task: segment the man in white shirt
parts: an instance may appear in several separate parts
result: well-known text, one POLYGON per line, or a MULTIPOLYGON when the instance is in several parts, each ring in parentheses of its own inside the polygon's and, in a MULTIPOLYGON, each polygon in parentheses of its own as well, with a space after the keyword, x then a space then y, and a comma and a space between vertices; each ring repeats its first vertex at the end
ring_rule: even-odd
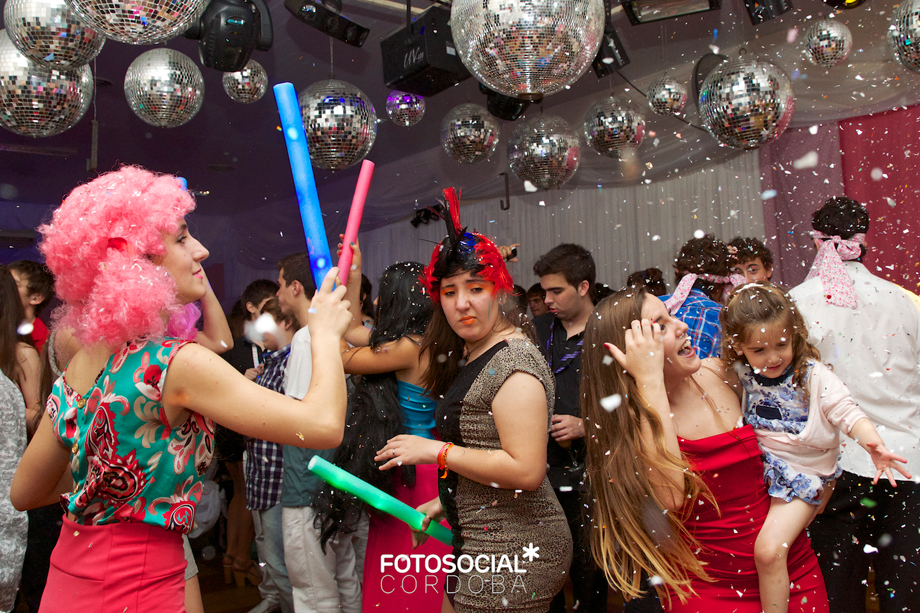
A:
MULTIPOLYGON (((353 533, 340 532, 328 542, 325 552, 320 545, 320 533, 314 526, 315 510, 312 506, 314 495, 323 482, 306 467, 315 454, 331 461, 335 449, 318 451, 285 445, 283 449, 282 522, 285 562, 292 588, 295 613, 326 613, 330 611, 342 611, 346 613, 361 613, 361 585, 368 526, 366 518, 353 533)), ((291 342, 291 351, 284 379, 285 394, 301 400, 309 389, 312 371, 312 358, 308 323, 311 299, 315 290, 307 252, 286 256, 278 264, 279 271, 277 299, 283 313, 293 315, 301 326, 291 342)))
MULTIPOLYGON (((850 198, 831 198, 813 216, 814 240, 819 251, 808 279, 790 292, 809 326, 809 341, 820 350, 822 360, 830 364, 882 436, 887 447, 908 460, 906 467, 915 478, 920 474, 920 300, 916 295, 876 276, 861 263, 870 219, 864 207, 850 198)), ((865 612, 868 565, 873 565, 881 613, 920 611, 920 485, 895 473, 899 485, 895 489, 884 478, 872 486, 875 469, 868 453, 851 441, 843 447, 840 463, 843 473, 824 513, 808 529, 826 581, 831 611, 836 613, 865 612)))

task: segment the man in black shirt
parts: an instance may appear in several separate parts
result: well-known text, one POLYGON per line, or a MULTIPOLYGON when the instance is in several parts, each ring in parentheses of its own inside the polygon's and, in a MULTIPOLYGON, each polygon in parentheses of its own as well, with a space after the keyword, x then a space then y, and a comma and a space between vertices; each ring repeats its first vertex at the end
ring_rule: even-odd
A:
MULTIPOLYGON (((548 477, 568 520, 574 544, 574 555, 570 571, 577 612, 606 612, 607 583, 603 573, 592 561, 586 533, 583 502, 585 445, 583 421, 580 416, 581 351, 585 326, 594 308, 595 284, 595 264, 590 253, 579 245, 561 244, 542 256, 534 266, 534 273, 540 277, 540 284, 546 293, 545 302, 550 312, 534 319, 541 349, 555 377, 556 393, 554 412, 547 451, 548 477)), ((560 591, 550 607, 550 613, 565 613, 565 595, 560 591)))

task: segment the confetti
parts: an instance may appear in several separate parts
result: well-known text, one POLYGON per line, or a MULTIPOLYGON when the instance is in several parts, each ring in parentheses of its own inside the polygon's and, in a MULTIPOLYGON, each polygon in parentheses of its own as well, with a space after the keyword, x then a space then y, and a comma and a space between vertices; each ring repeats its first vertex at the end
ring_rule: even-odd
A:
POLYGON ((864 553, 868 554, 877 553, 878 549, 868 544, 866 544, 863 549, 864 553))
POLYGON ((863 498, 860 502, 861 505, 867 508, 873 508, 877 506, 877 502, 871 499, 867 498, 863 498))
POLYGON ((31 322, 23 321, 17 328, 17 334, 24 336, 29 336, 33 331, 34 327, 31 322))
POLYGON ((772 189, 771 189, 763 192, 762 191, 761 197, 763 200, 767 200, 773 198, 777 195, 777 191, 772 189))
POLYGON ((701 239, 705 237, 705 232, 701 229, 699 229, 694 232, 694 237, 698 239, 701 239))
POLYGON ((818 163, 818 155, 816 151, 811 151, 793 162, 793 167, 797 170, 817 167, 818 163))
POLYGON ((607 366, 611 365, 614 361, 614 360, 611 356, 607 355, 603 357, 602 362, 603 365, 607 366))
POLYGON ((600 400, 601 405, 607 412, 611 412, 621 405, 622 401, 622 397, 618 394, 614 394, 600 400))
POLYGON ((538 188, 535 186, 529 181, 524 180, 524 185, 525 191, 530 193, 538 191, 538 188))

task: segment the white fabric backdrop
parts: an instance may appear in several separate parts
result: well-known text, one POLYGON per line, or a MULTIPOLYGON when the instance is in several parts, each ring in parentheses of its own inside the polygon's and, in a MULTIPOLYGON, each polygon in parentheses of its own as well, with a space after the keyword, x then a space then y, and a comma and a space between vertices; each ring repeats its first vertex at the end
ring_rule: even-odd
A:
MULTIPOLYGON (((669 287, 673 287, 673 258, 681 246, 699 230, 712 233, 726 241, 738 235, 764 238, 763 208, 761 199, 758 152, 752 151, 715 166, 671 180, 629 187, 542 192, 512 197, 510 211, 501 211, 497 199, 461 206, 461 223, 490 237, 500 244, 521 243, 518 263, 509 263, 509 270, 518 284, 528 287, 539 280, 532 272, 532 265, 539 256, 558 244, 568 242, 580 244, 591 251, 597 264, 597 279, 614 287, 622 286, 631 272, 653 266, 662 270, 669 287)), ((437 220, 414 229, 407 220, 359 234, 364 261, 364 270, 376 287, 379 276, 388 265, 398 261, 417 261, 428 264, 434 245, 446 235, 445 222, 437 220)))

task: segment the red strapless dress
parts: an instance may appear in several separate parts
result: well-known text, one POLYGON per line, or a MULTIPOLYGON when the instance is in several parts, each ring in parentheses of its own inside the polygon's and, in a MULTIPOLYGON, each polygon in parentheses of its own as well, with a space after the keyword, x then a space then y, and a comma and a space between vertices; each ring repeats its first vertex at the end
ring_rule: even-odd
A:
MULTIPOLYGON (((685 524, 703 548, 698 557, 704 562, 712 583, 697 579, 692 584, 698 596, 683 604, 672 593, 671 613, 761 613, 757 573, 754 560, 754 544, 771 504, 763 478, 761 454, 752 426, 745 426, 729 432, 698 440, 678 439, 680 448, 691 466, 705 481, 719 507, 718 511, 709 500, 702 498, 695 501, 685 524)), ((824 580, 809 540, 804 531, 791 546, 788 559, 788 568, 792 586, 789 607, 789 613, 828 613, 829 609, 824 580)))

